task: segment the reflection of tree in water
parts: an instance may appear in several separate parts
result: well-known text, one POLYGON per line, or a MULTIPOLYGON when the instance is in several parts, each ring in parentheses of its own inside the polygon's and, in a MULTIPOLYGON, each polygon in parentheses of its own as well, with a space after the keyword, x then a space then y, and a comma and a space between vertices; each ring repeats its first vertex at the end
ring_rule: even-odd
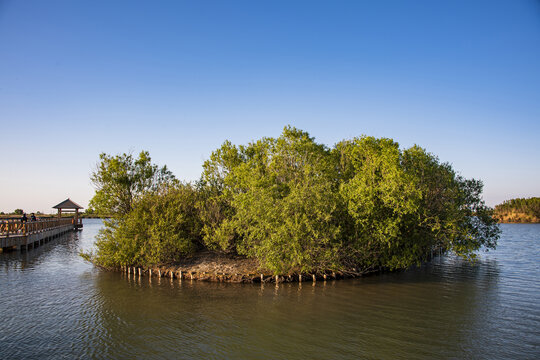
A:
POLYGON ((475 356, 486 350, 480 343, 487 340, 493 309, 500 300, 497 290, 499 269, 496 262, 485 261, 475 265, 452 259, 444 259, 441 264, 435 263, 416 269, 399 273, 384 274, 351 281, 336 281, 296 284, 237 285, 231 284, 207 283, 162 279, 114 274, 101 274, 96 280, 98 322, 103 330, 102 342, 110 356, 144 354, 156 356, 199 357, 217 356, 232 357, 274 358, 278 357, 299 358, 363 357, 452 357, 475 356))
POLYGON ((237 312, 251 312, 253 298, 241 295, 249 293, 256 294, 256 287, 230 284, 195 282, 184 279, 180 285, 178 278, 172 281, 168 278, 152 278, 151 283, 148 277, 143 277, 104 273, 95 279, 96 291, 100 299, 98 312, 100 325, 107 331, 104 341, 111 344, 109 355, 113 357, 130 355, 162 357, 174 357, 199 358, 212 353, 223 339, 232 339, 233 343, 242 338, 245 330, 237 326, 237 320, 233 318, 237 312), (113 344, 123 344, 123 348, 114 348, 113 344))
POLYGON ((370 348, 387 348, 388 343, 399 343, 407 357, 417 357, 419 353, 425 357, 476 357, 486 351, 483 344, 489 335, 486 331, 487 322, 499 300, 499 282, 500 266, 494 261, 484 261, 473 264, 451 257, 443 257, 419 268, 399 273, 384 274, 378 280, 376 276, 360 280, 356 283, 366 289, 360 305, 363 309, 371 309, 374 316, 366 315, 366 323, 376 323, 384 330, 371 337, 370 348))

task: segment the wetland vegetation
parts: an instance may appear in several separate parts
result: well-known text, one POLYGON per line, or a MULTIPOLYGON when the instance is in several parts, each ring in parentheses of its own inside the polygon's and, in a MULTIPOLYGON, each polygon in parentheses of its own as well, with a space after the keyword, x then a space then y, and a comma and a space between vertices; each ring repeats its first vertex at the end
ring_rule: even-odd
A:
POLYGON ((180 182, 166 167, 155 166, 147 152, 141 152, 137 158, 130 154, 111 156, 103 153, 91 178, 97 190, 90 204, 94 213, 112 215, 98 236, 95 250, 82 255, 98 266, 109 268, 128 266, 148 267, 178 263, 202 253, 254 261, 257 267, 275 274, 314 273, 352 269, 360 273, 377 269, 402 270, 425 261, 437 250, 449 251, 471 260, 479 248, 495 248, 500 231, 490 209, 482 200, 482 181, 461 177, 451 166, 419 146, 403 149, 393 139, 364 136, 342 141, 330 148, 317 142, 307 132, 288 126, 278 138, 265 137, 245 145, 235 145, 228 141, 214 151, 204 165, 200 179, 193 183, 180 182))

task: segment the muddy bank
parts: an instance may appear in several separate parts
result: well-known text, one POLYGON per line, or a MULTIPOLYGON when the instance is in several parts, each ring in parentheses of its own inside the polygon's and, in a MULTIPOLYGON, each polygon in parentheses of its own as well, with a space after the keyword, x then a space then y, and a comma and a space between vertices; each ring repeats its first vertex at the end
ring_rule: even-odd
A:
POLYGON ((165 277, 174 279, 242 283, 267 282, 267 283, 315 281, 319 281, 357 277, 362 276, 376 271, 360 271, 355 268, 344 271, 323 271, 315 273, 294 273, 279 275, 275 275, 271 272, 261 268, 256 260, 237 256, 227 256, 204 252, 177 263, 151 267, 142 267, 124 266, 115 270, 138 276, 165 277))

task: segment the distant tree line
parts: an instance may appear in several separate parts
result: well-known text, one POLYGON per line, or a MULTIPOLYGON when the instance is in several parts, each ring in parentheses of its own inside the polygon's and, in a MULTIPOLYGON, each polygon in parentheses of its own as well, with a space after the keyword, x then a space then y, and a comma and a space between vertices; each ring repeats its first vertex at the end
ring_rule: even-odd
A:
POLYGON ((98 213, 112 215, 98 237, 95 252, 83 255, 98 265, 108 267, 127 265, 147 266, 173 262, 202 250, 255 258, 261 266, 278 274, 329 270, 386 268, 403 269, 426 260, 433 250, 441 249, 453 252, 465 258, 473 258, 480 247, 495 248, 499 230, 490 208, 486 207, 481 197, 483 182, 461 177, 448 165, 418 146, 403 150, 391 139, 364 136, 339 142, 331 148, 317 142, 306 132, 287 126, 279 138, 263 138, 245 145, 235 145, 227 141, 204 163, 202 176, 196 183, 182 183, 166 168, 152 164, 148 152, 142 152, 137 159, 130 154, 111 156, 103 154, 91 177, 97 192, 89 204, 98 213))
MULTIPOLYGON (((19 209, 15 209, 13 212, 9 213, 9 211, 7 214, 4 212, 0 212, 0 215, 21 215, 24 213, 23 209, 17 208, 19 209)), ((34 212, 38 215, 42 215, 43 214, 39 211, 36 211, 38 212, 34 212)))
POLYGON ((500 204, 495 206, 495 217, 502 222, 519 222, 517 223, 531 222, 536 223, 540 222, 540 197, 532 197, 530 198, 518 198, 507 200, 500 204))

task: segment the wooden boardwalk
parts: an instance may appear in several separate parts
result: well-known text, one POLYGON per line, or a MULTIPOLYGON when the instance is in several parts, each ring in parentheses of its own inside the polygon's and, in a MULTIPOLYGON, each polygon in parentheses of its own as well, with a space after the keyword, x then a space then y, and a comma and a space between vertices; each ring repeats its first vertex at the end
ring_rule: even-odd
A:
POLYGON ((22 222, 18 219, 10 220, 0 220, 0 251, 11 249, 18 250, 27 250, 43 244, 60 235, 70 231, 76 230, 82 226, 82 220, 69 218, 59 218, 55 219, 28 222, 22 222))

